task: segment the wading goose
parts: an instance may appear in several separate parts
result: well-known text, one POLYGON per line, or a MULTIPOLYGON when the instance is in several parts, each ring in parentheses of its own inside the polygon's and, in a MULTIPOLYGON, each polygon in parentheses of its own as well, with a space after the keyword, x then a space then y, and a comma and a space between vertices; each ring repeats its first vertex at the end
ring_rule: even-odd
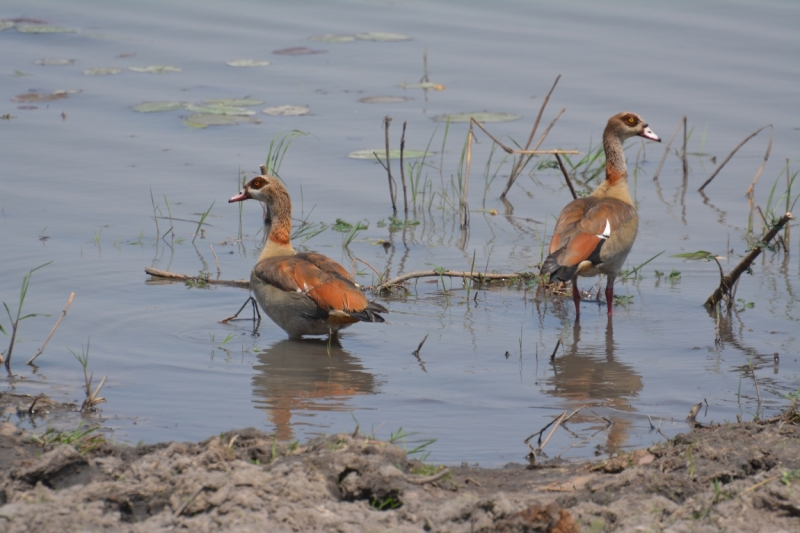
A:
POLYGON ((373 322, 385 322, 378 312, 389 312, 382 306, 368 300, 342 266, 321 254, 296 252, 290 243, 291 225, 291 202, 289 194, 279 179, 268 175, 261 175, 250 180, 241 192, 230 199, 229 203, 253 199, 263 202, 266 208, 265 230, 268 234, 263 250, 251 274, 251 287, 257 300, 267 315, 292 338, 298 338, 304 335, 337 335, 338 331, 358 321, 373 322))
POLYGON ((560 213, 549 248, 549 255, 542 264, 541 275, 549 275, 550 281, 571 281, 577 318, 580 314, 580 295, 577 285, 577 276, 594 276, 601 273, 607 275, 606 295, 608 314, 612 315, 613 295, 615 278, 632 248, 638 230, 638 217, 629 192, 627 170, 623 145, 625 139, 636 136, 660 142, 660 138, 653 132, 639 115, 629 112, 622 112, 610 118, 603 133, 603 145, 606 158, 606 178, 590 196, 576 199, 568 204, 560 213))

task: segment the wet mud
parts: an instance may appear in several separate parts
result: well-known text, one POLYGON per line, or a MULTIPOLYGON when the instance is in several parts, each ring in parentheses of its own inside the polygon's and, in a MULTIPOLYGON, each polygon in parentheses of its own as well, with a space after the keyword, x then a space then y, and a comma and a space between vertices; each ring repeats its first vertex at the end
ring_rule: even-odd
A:
MULTIPOLYGON (((226 432, 198 443, 165 443, 135 446, 113 444, 102 434, 89 432, 66 444, 65 433, 27 433, 8 421, 0 423, 0 532, 85 530, 98 531, 316 531, 471 532, 684 531, 707 532, 797 531, 800 524, 800 414, 793 408, 769 420, 697 427, 669 441, 604 460, 574 464, 510 465, 492 470, 464 464, 450 467, 428 464, 409 457, 403 448, 357 433, 319 437, 303 444, 282 442, 272 435, 250 428, 226 432)), ((30 403, 30 398, 5 394, 0 399, 10 421, 14 410, 30 403)), ((69 409, 69 404, 52 406, 52 410, 69 409)))

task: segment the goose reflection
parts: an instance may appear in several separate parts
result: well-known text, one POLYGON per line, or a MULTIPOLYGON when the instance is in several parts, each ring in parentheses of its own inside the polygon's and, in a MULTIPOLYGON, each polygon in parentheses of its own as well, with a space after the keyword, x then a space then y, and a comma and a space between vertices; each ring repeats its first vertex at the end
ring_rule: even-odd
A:
MULTIPOLYGON (((630 398, 637 396, 643 387, 642 377, 631 367, 615 360, 615 344, 613 334, 613 323, 609 318, 606 329, 604 345, 581 343, 581 325, 577 320, 573 326, 572 344, 565 344, 564 354, 556 358, 552 363, 554 375, 548 380, 548 393, 571 401, 575 408, 582 406, 590 407, 601 405, 617 412, 633 412, 634 408, 630 405, 630 398)), ((606 452, 612 453, 625 444, 629 437, 630 418, 612 415, 607 416, 614 422, 609 432, 606 444, 606 452)), ((596 417, 588 413, 581 412, 572 419, 576 423, 595 421, 596 417)))
POLYGON ((256 407, 267 411, 269 420, 275 427, 276 439, 291 440, 293 433, 292 428, 299 423, 291 420, 293 416, 313 416, 313 412, 328 411, 348 411, 353 409, 347 402, 354 395, 375 394, 381 383, 361 365, 360 361, 337 343, 311 339, 302 341, 284 340, 258 354, 258 363, 254 365, 253 390, 256 407))

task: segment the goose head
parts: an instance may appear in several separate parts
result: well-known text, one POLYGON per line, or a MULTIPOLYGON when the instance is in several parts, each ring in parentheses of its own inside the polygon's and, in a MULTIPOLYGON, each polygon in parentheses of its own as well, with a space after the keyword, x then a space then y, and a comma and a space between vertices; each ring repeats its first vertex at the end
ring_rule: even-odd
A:
POLYGON ((283 216, 288 217, 291 213, 291 201, 288 192, 285 187, 279 179, 273 176, 267 175, 259 175, 250 180, 238 194, 229 199, 229 203, 240 202, 249 199, 254 199, 262 202, 265 208, 264 223, 270 226, 273 216, 283 216))
POLYGON ((606 127, 606 132, 611 132, 617 136, 621 141, 634 136, 640 136, 644 138, 658 142, 661 141, 660 137, 653 132, 645 121, 638 114, 630 112, 622 112, 610 118, 606 127))
POLYGON ((262 202, 270 206, 284 197, 288 197, 288 193, 283 185, 278 178, 268 175, 259 175, 250 180, 238 194, 229 199, 229 203, 238 202, 250 199, 254 199, 262 202))

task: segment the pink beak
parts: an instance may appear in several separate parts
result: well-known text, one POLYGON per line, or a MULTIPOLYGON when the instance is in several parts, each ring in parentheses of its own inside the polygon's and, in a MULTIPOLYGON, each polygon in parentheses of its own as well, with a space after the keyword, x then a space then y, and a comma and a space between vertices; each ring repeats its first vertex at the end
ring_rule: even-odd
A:
POLYGON ((248 199, 251 198, 246 188, 236 195, 229 199, 229 203, 240 202, 248 199))
POLYGON ((647 124, 645 124, 644 129, 638 135, 643 137, 657 142, 661 142, 661 138, 651 130, 647 124))

